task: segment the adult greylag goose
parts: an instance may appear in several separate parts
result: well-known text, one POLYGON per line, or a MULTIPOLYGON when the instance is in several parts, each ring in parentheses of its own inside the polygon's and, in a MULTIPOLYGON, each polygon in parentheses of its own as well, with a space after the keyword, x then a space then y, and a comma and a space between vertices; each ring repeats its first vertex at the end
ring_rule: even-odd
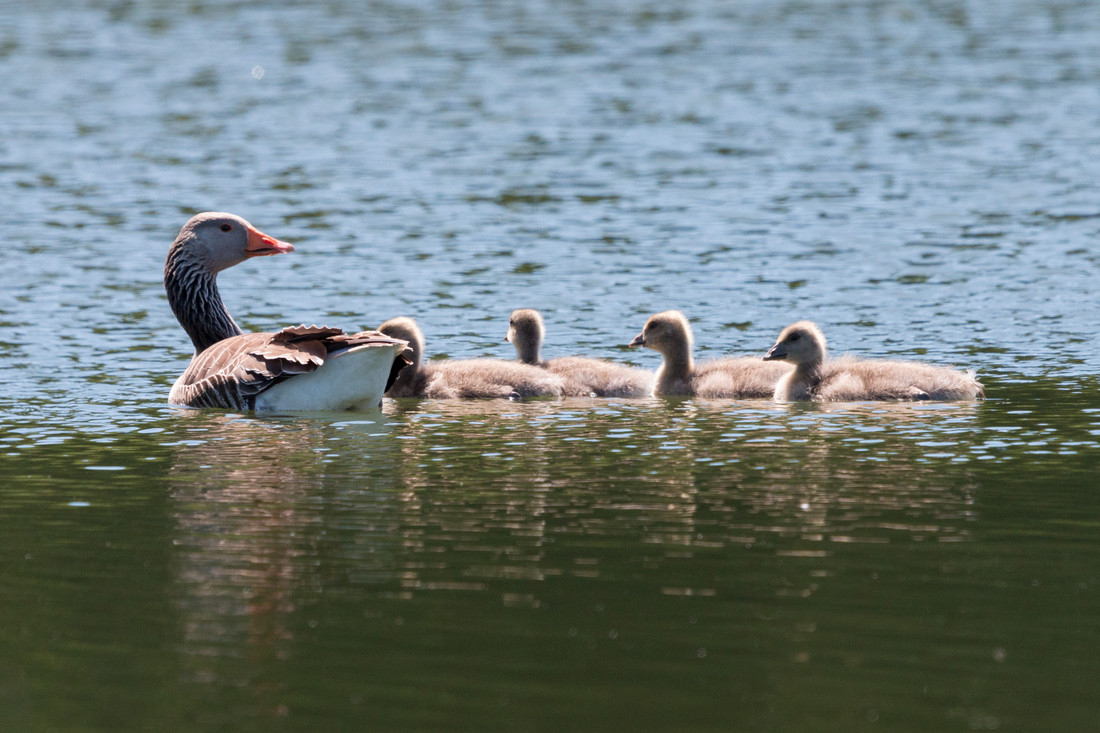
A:
POLYGON ((576 356, 558 357, 545 362, 541 357, 541 349, 545 334, 545 326, 541 314, 536 309, 517 309, 511 313, 506 340, 514 345, 519 362, 543 368, 562 377, 566 383, 566 396, 631 397, 642 397, 652 394, 654 382, 653 374, 648 371, 615 363, 607 360, 576 356))
POLYGON ((654 396, 675 395, 693 395, 710 398, 772 398, 778 380, 791 370, 789 366, 766 363, 751 357, 726 357, 710 360, 696 365, 692 357, 693 335, 688 319, 680 311, 667 311, 650 316, 640 334, 628 346, 644 346, 660 352, 664 360, 657 372, 653 392, 654 396))
POLYGON ((295 250, 292 245, 261 233, 243 218, 227 213, 209 212, 193 216, 182 228, 169 250, 163 278, 171 308, 193 342, 195 352, 189 365, 170 390, 169 404, 242 410, 344 410, 379 406, 384 392, 408 360, 401 356, 407 342, 376 332, 345 333, 337 328, 299 325, 271 333, 243 333, 224 306, 216 281, 219 272, 252 257, 275 255, 295 250))
POLYGON ((412 365, 402 370, 385 395, 392 397, 423 397, 437 399, 476 398, 500 398, 515 399, 540 396, 562 397, 564 393, 564 384, 561 377, 536 367, 511 361, 485 358, 456 360, 424 361, 425 341, 422 331, 413 318, 399 317, 387 321, 380 325, 378 331, 409 343, 412 365))
POLYGON ((776 401, 800 401, 811 400, 823 402, 851 401, 972 400, 985 398, 983 385, 972 374, 951 368, 909 361, 877 359, 859 359, 849 356, 828 360, 825 335, 812 321, 799 321, 785 328, 774 345, 767 353, 764 360, 784 360, 793 364, 795 369, 778 382, 773 396, 776 401))

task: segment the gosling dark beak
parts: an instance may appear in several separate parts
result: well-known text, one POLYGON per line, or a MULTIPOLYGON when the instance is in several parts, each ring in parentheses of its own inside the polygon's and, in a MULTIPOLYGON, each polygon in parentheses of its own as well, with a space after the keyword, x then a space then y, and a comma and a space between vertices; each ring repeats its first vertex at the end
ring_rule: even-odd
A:
POLYGON ((638 346, 645 346, 644 332, 638 334, 627 346, 632 348, 638 346))
POLYGON ((787 357, 787 353, 781 344, 777 343, 771 348, 763 358, 764 361, 775 360, 782 360, 787 357))

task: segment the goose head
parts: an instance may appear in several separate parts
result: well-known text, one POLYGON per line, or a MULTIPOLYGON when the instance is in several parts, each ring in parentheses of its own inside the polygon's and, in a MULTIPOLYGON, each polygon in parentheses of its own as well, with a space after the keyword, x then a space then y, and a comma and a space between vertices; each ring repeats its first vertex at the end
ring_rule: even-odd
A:
POLYGON ((824 361, 827 351, 825 335, 812 321, 799 321, 785 328, 780 334, 777 341, 765 355, 764 360, 786 360, 798 366, 809 365, 815 366, 820 364, 824 361))
POLYGON ((659 313, 651 316, 644 325, 643 330, 627 345, 631 347, 642 346, 656 350, 665 356, 681 353, 690 353, 693 346, 693 334, 688 320, 681 312, 672 310, 659 313))
POLYGON ((509 327, 505 340, 513 344, 516 350, 517 356, 521 362, 529 364, 539 364, 541 360, 541 346, 544 339, 545 331, 544 323, 541 315, 536 309, 516 309, 510 315, 509 327))
POLYGON ((185 258, 194 264, 214 274, 253 257, 274 255, 294 251, 293 245, 266 235, 240 216, 222 212, 206 212, 194 216, 185 223, 175 241, 169 255, 170 259, 175 255, 185 258))
POLYGON ((379 326, 377 330, 392 338, 408 341, 408 348, 404 354, 412 361, 412 365, 402 371, 402 377, 408 372, 414 372, 420 368, 425 350, 425 341, 423 333, 415 320, 409 317, 396 317, 386 321, 379 326))
POLYGON ((271 255, 294 251, 293 246, 262 233, 241 217, 221 212, 207 212, 194 216, 184 224, 168 252, 164 270, 164 283, 170 306, 191 339, 197 354, 218 341, 242 333, 226 309, 217 288, 216 279, 219 272, 251 257, 271 255))

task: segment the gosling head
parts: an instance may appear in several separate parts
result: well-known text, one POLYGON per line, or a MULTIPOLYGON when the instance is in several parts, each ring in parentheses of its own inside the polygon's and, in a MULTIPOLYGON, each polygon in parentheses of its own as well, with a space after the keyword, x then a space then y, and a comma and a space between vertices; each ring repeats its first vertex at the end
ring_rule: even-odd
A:
POLYGON ((826 356, 826 340, 824 334, 812 321, 799 321, 785 328, 780 334, 777 341, 765 355, 764 360, 786 360, 798 366, 820 364, 826 356))
POLYGON ((693 334, 687 318, 680 311, 666 311, 651 316, 647 321, 641 333, 627 345, 631 347, 642 346, 653 349, 665 355, 678 350, 686 350, 689 354, 693 345, 693 334))
POLYGON ((414 371, 420 367, 425 349, 425 342, 423 334, 415 320, 409 317, 398 317, 387 320, 376 329, 391 337, 407 341, 409 345, 405 355, 411 359, 412 363, 411 368, 403 371, 414 371))
POLYGON ((541 360, 541 347, 545 332, 544 322, 540 313, 533 309, 516 309, 510 315, 509 327, 505 340, 513 344, 516 350, 517 357, 521 362, 529 364, 539 364, 541 360))

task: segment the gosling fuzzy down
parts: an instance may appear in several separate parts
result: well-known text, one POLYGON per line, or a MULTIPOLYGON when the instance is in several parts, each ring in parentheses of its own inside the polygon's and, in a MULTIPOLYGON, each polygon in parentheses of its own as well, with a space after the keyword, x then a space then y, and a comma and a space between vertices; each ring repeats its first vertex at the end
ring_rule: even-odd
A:
POLYGON ((776 384, 773 396, 774 401, 811 401, 826 402, 864 401, 907 401, 922 400, 951 401, 984 399, 984 388, 972 372, 908 361, 877 359, 859 359, 848 355, 833 359, 827 358, 827 342, 821 329, 811 321, 799 321, 785 328, 765 357, 765 361, 782 360, 794 365, 794 369, 776 384))
POLYGON ((666 311, 651 316, 640 333, 628 346, 644 346, 660 352, 664 360, 655 375, 654 396, 677 395, 691 395, 708 398, 769 398, 773 396, 777 382, 791 370, 788 365, 765 363, 754 357, 728 357, 711 360, 695 365, 692 354, 694 340, 691 327, 686 317, 680 311, 666 311))
POLYGON ((485 358, 475 359, 424 361, 425 343, 423 333, 413 318, 399 317, 384 322, 377 329, 386 335, 408 341, 410 353, 405 353, 413 362, 399 373, 394 383, 386 393, 390 398, 419 397, 435 399, 461 399, 494 398, 516 399, 545 396, 560 397, 564 395, 564 383, 561 377, 539 368, 506 360, 485 358))
POLYGON ((518 360, 523 363, 543 368, 563 378, 567 396, 628 397, 642 397, 652 394, 654 379, 649 371, 615 363, 607 360, 576 356, 558 357, 545 362, 540 355, 545 335, 544 321, 539 311, 532 309, 517 309, 511 313, 506 338, 515 348, 518 360))

